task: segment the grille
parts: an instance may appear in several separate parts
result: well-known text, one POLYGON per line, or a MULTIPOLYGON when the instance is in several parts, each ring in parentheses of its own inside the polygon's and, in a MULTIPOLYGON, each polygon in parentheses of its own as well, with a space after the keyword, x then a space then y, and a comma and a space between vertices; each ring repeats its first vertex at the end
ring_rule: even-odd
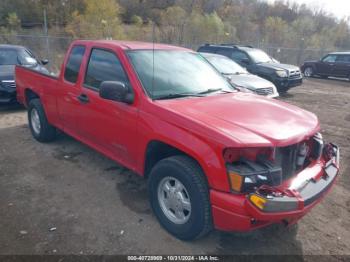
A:
POLYGON ((296 70, 294 71, 290 71, 289 74, 289 79, 291 79, 300 78, 301 76, 301 74, 300 70, 296 70))
POLYGON ((7 92, 0 91, 0 98, 2 98, 7 99, 11 97, 9 93, 7 92))
POLYGON ((260 95, 268 95, 273 94, 273 88, 259 88, 261 89, 256 89, 255 92, 260 95))
POLYGON ((16 87, 15 81, 10 81, 11 80, 7 81, 1 81, 2 86, 8 89, 15 89, 16 87))
POLYGON ((297 145, 291 145, 291 146, 276 148, 275 155, 275 162, 282 167, 282 172, 283 180, 287 179, 291 177, 295 174, 296 168, 297 145))

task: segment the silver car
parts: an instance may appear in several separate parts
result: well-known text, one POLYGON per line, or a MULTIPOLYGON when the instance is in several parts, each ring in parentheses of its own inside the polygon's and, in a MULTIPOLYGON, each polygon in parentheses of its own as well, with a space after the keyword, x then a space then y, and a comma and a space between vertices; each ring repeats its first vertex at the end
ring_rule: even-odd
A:
POLYGON ((265 79, 255 75, 251 74, 244 68, 239 65, 230 59, 224 56, 219 55, 210 53, 199 53, 211 64, 224 76, 238 89, 243 92, 251 92, 268 97, 274 98, 279 96, 276 86, 271 82, 265 79))

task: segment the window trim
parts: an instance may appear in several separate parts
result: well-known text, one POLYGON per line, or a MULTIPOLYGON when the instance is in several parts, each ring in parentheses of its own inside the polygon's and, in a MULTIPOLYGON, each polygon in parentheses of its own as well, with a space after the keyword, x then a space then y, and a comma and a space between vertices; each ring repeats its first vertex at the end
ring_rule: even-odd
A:
POLYGON ((233 48, 225 47, 223 48, 218 48, 215 52, 215 54, 221 55, 226 57, 232 59, 232 55, 234 51, 233 48), (230 56, 228 56, 223 53, 218 53, 222 51, 223 52, 230 52, 230 56))
MULTIPOLYGON (((118 60, 127 79, 131 89, 132 89, 131 84, 129 77, 126 70, 125 70, 124 66, 121 61, 121 60, 118 55, 114 50, 107 48, 95 46, 92 46, 90 49, 89 56, 87 60, 85 69, 84 76, 82 80, 82 87, 96 92, 98 93, 99 92, 99 88, 96 88, 85 84, 85 80, 88 72, 89 65, 93 51, 94 49, 105 51, 113 54, 118 60)), ((130 91, 133 92, 132 90, 130 91)))
POLYGON ((79 81, 79 75, 82 68, 83 63, 85 54, 86 54, 87 48, 86 46, 81 44, 79 44, 72 46, 72 47, 69 54, 66 62, 64 68, 63 76, 63 80, 67 83, 73 85, 77 85, 79 81), (76 82, 72 82, 66 79, 66 72, 68 63, 71 55, 74 48, 76 48, 77 47, 82 47, 84 48, 84 52, 82 58, 79 68, 78 72, 78 76, 76 82))
MULTIPOLYGON (((242 50, 238 49, 236 51, 235 49, 232 53, 232 55, 235 53, 233 52, 241 53, 245 55, 246 57, 250 62, 252 64, 253 62, 251 58, 248 53, 242 50)), ((234 60, 233 55, 232 57, 231 55, 231 59, 237 63, 239 64, 239 62, 243 61, 241 60, 238 62, 234 60)))
POLYGON ((335 62, 338 63, 350 63, 350 54, 338 54, 336 59, 335 62), (339 60, 337 59, 342 58, 346 60, 339 60))
POLYGON ((335 54, 327 54, 327 55, 323 57, 321 61, 324 63, 335 63, 337 59, 337 55, 335 54), (330 56, 335 56, 335 60, 333 62, 327 61, 324 60, 328 57, 332 57, 330 56))

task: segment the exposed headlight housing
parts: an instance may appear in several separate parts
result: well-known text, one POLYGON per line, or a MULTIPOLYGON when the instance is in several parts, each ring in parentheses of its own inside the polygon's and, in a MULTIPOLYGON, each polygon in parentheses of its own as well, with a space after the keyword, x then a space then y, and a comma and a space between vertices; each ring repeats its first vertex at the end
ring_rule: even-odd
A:
POLYGON ((258 188, 263 185, 276 186, 280 185, 282 182, 282 168, 274 164, 270 161, 266 159, 262 159, 255 162, 245 159, 240 159, 242 160, 231 165, 227 165, 228 174, 231 188, 234 192, 241 193, 247 193, 255 191, 258 188))
POLYGON ((235 149, 229 148, 224 151, 224 158, 226 162, 227 172, 231 190, 237 193, 247 193, 252 192, 263 185, 277 186, 282 183, 282 168, 273 163, 270 158, 271 158, 273 151, 271 148, 265 148, 235 149))
POLYGON ((283 70, 277 70, 276 73, 278 76, 283 78, 288 77, 288 75, 287 71, 283 70))

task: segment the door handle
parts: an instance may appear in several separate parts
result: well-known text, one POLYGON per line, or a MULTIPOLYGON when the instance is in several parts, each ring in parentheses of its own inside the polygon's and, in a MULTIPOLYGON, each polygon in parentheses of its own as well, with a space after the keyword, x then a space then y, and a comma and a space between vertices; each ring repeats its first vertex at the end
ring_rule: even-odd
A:
POLYGON ((80 102, 84 104, 89 103, 89 98, 86 94, 82 94, 77 97, 80 102))

